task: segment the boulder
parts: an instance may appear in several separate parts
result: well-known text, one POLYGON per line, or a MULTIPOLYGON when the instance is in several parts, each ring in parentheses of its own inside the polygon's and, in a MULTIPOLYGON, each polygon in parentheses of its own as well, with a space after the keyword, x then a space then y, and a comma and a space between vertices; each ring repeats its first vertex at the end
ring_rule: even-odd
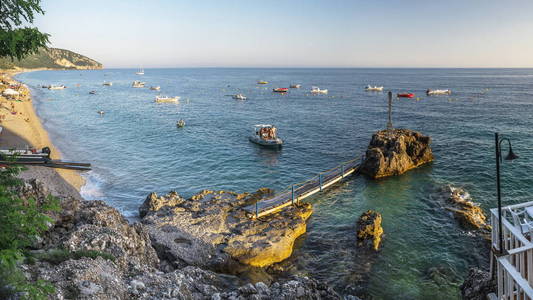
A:
POLYGON ((462 298, 466 300, 483 300, 487 299, 487 294, 496 292, 496 284, 495 280, 492 280, 490 273, 482 270, 478 268, 470 268, 467 277, 464 282, 460 287, 462 298))
POLYGON ((394 129, 391 131, 384 130, 376 132, 373 136, 366 152, 365 159, 361 167, 361 173, 375 179, 395 175, 399 175, 409 170, 429 162, 433 161, 433 155, 430 147, 431 139, 429 136, 425 136, 418 132, 406 129, 394 129))
POLYGON ((381 214, 377 212, 372 210, 368 210, 361 215, 357 222, 356 228, 357 232, 357 246, 367 249, 373 249, 374 251, 378 251, 380 247, 383 233, 383 229, 381 225, 382 219, 381 214))
POLYGON ((178 268, 187 265, 198 266, 225 272, 236 268, 236 262, 257 267, 264 267, 283 260, 291 255, 295 239, 306 232, 306 221, 312 213, 312 208, 310 204, 305 203, 288 207, 275 214, 258 219, 252 219, 242 207, 253 203, 273 191, 266 189, 262 189, 253 194, 240 194, 224 191, 213 191, 205 190, 184 201, 176 200, 182 198, 173 193, 160 197, 150 193, 143 207, 160 208, 148 210, 142 220, 143 225, 147 228, 153 244, 160 256, 172 262, 178 268))
POLYGON ((463 228, 467 230, 473 230, 480 231, 482 235, 490 239, 489 235, 491 228, 487 223, 486 217, 481 207, 477 204, 473 202, 469 193, 463 189, 450 186, 444 188, 443 192, 446 199, 446 209, 453 213, 454 217, 463 228))

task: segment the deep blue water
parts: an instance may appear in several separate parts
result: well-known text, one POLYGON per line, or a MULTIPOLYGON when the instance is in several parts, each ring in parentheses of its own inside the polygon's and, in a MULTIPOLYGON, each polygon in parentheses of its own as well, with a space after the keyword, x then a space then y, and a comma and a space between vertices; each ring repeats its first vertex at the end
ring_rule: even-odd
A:
POLYGON ((373 132, 386 126, 386 94, 364 92, 365 84, 384 85, 388 90, 415 92, 419 98, 395 100, 393 111, 394 126, 418 130, 432 137, 435 162, 397 177, 372 182, 358 177, 312 199, 315 211, 309 222, 307 234, 299 240, 293 257, 283 264, 295 273, 306 274, 326 281, 342 292, 347 285, 360 283, 359 275, 363 272, 366 292, 377 299, 451 299, 459 297, 458 287, 469 266, 488 264, 486 250, 473 235, 460 229, 435 195, 439 188, 448 184, 465 188, 484 209, 495 206, 493 132, 498 131, 513 139, 513 148, 521 159, 503 165, 503 193, 506 204, 527 201, 533 189, 531 160, 533 77, 533 69, 147 69, 144 76, 134 75, 135 70, 45 71, 20 74, 18 78, 32 87, 37 111, 65 159, 92 162, 94 170, 86 175, 89 184, 81 190, 87 199, 103 199, 128 216, 134 217, 140 204, 151 191, 162 193, 174 190, 187 197, 203 189, 223 189, 249 193, 261 187, 282 189, 363 153, 373 132), (355 250, 355 221, 367 208, 382 212, 385 234, 382 252, 370 259, 362 259, 355 250), (286 144, 282 151, 276 152, 262 149, 246 141, 253 124, 274 123, 286 144), (159 85, 163 94, 182 96, 180 104, 156 104, 153 100, 157 92, 131 88, 131 81, 141 78, 148 86, 159 85), (426 88, 451 88, 452 96, 425 97, 426 88), (302 84, 302 88, 283 95, 271 93, 272 87, 285 87, 293 83, 302 84), (328 95, 313 96, 308 93, 312 84, 330 90, 328 95), (438 267, 447 274, 443 280, 433 280, 428 269, 438 267), (68 89, 56 91, 41 89, 38 84, 66 84, 68 89), (226 95, 243 92, 250 99, 241 103, 226 95), (182 118, 188 123, 184 129, 177 129, 174 123, 182 118), (260 79, 270 81, 265 87, 255 84, 260 79), (103 81, 113 81, 112 87, 102 86, 103 81), (97 110, 105 110, 105 116, 97 115, 97 110), (97 95, 89 95, 90 90, 97 90, 97 95))

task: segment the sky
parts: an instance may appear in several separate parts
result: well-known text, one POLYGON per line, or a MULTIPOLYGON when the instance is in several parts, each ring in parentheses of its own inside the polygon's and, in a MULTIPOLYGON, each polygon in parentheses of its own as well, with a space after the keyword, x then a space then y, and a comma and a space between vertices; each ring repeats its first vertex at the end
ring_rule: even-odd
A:
POLYGON ((533 67, 533 1, 529 0, 343 0, 189 0, 106 0, 43 0, 42 5, 46 13, 37 17, 34 25, 44 32, 51 34, 51 46, 72 50, 101 62, 106 68, 149 67, 533 67))

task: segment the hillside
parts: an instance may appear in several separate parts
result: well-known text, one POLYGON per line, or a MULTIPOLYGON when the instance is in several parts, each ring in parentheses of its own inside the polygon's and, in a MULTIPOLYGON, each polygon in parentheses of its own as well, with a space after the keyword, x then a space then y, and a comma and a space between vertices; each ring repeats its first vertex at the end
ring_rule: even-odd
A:
POLYGON ((29 69, 45 68, 50 69, 102 69, 102 64, 90 58, 68 50, 55 48, 41 49, 37 54, 31 55, 21 60, 15 60, 13 61, 9 58, 0 58, 0 69, 16 69, 20 68, 29 69))

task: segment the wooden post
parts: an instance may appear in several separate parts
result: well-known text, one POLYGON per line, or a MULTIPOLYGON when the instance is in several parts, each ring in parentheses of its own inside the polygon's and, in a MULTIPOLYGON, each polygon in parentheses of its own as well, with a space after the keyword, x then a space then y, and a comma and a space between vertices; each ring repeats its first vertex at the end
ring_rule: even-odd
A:
POLYGON ((256 209, 256 218, 258 218, 258 202, 255 203, 255 209, 256 207, 255 211, 256 209))
POLYGON ((294 183, 292 186, 292 205, 294 205, 294 200, 295 196, 294 189, 294 183))
POLYGON ((320 191, 322 191, 322 174, 319 174, 319 179, 320 191))

